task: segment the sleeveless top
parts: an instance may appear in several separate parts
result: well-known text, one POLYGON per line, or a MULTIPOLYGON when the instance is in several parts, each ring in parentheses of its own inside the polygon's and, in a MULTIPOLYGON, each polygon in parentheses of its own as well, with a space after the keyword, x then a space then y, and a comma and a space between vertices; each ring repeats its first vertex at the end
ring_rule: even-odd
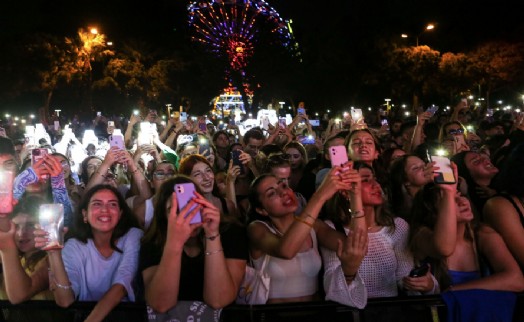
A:
POLYGON ((145 201, 144 226, 144 232, 149 227, 153 218, 154 213, 153 198, 153 196, 145 201))
POLYGON ((511 196, 512 195, 510 195, 506 193, 498 193, 500 194, 496 194, 495 197, 500 196, 498 197, 502 197, 509 201, 513 206, 519 215, 520 220, 523 227, 524 227, 524 215, 520 210, 520 209, 511 196))
MULTIPOLYGON (((269 299, 276 298, 288 298, 314 295, 318 290, 318 276, 321 266, 321 258, 318 250, 315 230, 311 229, 310 234, 313 246, 307 251, 297 253, 295 257, 291 259, 283 259, 275 257, 270 257, 266 270, 271 279, 269 294, 269 299)), ((253 260, 254 268, 259 270, 264 259, 264 255, 259 258, 253 260)), ((261 221, 256 221, 264 224, 273 234, 278 235, 275 229, 265 222, 261 221)))
POLYGON ((476 280, 481 278, 481 275, 479 271, 472 271, 466 272, 462 271, 448 270, 448 275, 449 273, 452 283, 452 285, 457 285, 471 281, 476 280))

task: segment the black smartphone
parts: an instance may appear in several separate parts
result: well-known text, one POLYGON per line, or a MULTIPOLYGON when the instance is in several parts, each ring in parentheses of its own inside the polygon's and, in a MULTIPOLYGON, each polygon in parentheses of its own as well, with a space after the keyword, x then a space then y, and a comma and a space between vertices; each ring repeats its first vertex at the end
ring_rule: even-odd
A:
POLYGON ((233 165, 237 165, 240 167, 240 171, 242 175, 244 173, 244 169, 242 161, 240 159, 241 150, 235 150, 231 152, 231 156, 233 161, 233 165))
POLYGON ((427 273, 429 269, 429 265, 427 263, 423 263, 423 264, 412 269, 409 274, 409 277, 418 277, 425 276, 427 273))

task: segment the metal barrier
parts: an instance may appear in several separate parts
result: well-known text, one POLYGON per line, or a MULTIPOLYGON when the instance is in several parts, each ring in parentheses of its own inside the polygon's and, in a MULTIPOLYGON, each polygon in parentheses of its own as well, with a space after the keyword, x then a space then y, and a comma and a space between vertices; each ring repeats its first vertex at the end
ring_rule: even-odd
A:
MULTIPOLYGON (((254 306, 232 305, 223 309, 220 321, 227 322, 281 322, 292 322, 296 321, 305 322, 322 321, 339 322, 403 321, 410 322, 446 322, 446 307, 440 296, 436 295, 420 296, 369 299, 367 307, 361 310, 328 301, 259 305, 254 306)), ((82 321, 93 308, 96 302, 76 302, 71 307, 64 309, 57 306, 54 301, 28 301, 14 306, 7 301, 0 301, 1 314, 0 321, 12 321, 16 322, 35 321, 58 321, 62 322, 75 321, 82 321)), ((105 320, 112 322, 140 322, 147 321, 147 312, 145 303, 120 303, 105 320)), ((518 297, 513 321, 524 321, 524 293, 520 293, 518 297)))

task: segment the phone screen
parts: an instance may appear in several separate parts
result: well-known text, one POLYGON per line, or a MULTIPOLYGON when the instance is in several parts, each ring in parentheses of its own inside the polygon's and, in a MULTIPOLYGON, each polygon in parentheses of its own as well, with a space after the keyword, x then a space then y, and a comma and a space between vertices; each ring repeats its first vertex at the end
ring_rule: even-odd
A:
MULTIPOLYGON (((174 188, 176 195, 178 207, 179 212, 187 205, 194 196, 195 187, 193 183, 183 183, 179 184, 176 184, 174 188)), ((200 210, 197 213, 190 222, 191 224, 200 223, 202 222, 200 210)), ((198 204, 194 204, 191 210, 198 206, 198 204)))
POLYGON ((0 170, 0 214, 10 214, 13 210, 13 187, 14 173, 10 171, 0 170))
POLYGON ((450 165, 450 159, 446 157, 438 156, 431 156, 431 161, 436 162, 435 166, 440 168, 436 173, 439 174, 434 178, 435 183, 442 184, 452 184, 456 182, 456 180, 452 169, 450 165))

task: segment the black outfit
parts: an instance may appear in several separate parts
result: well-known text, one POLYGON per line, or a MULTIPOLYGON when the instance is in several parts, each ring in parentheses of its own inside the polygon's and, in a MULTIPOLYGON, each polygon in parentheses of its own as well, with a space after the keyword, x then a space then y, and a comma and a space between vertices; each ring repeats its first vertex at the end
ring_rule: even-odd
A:
MULTIPOLYGON (((184 252, 182 253, 180 281, 178 300, 197 301, 203 301, 204 275, 204 267, 205 255, 203 250, 197 257, 190 257, 184 252)), ((225 258, 248 260, 248 241, 246 231, 244 227, 236 224, 230 224, 221 226, 221 240, 225 258)), ((140 252, 139 273, 151 266, 159 265, 162 256, 163 250, 156 245, 148 243, 143 243, 140 252)))

